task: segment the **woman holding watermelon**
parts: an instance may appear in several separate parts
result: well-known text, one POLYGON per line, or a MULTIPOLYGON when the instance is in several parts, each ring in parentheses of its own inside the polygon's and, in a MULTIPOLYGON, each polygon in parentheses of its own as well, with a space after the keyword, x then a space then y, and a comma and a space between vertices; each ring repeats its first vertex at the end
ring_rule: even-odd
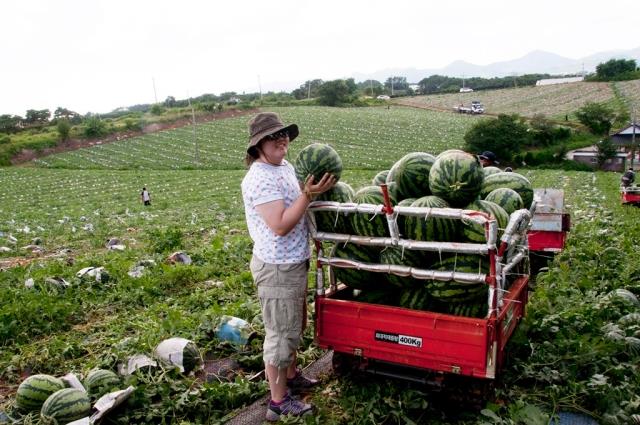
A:
POLYGON ((276 113, 258 113, 249 123, 250 138, 245 161, 249 169, 242 182, 242 191, 248 230, 254 243, 250 269, 258 290, 266 332, 263 350, 263 357, 271 395, 266 414, 266 420, 277 421, 282 414, 300 416, 311 412, 312 406, 293 398, 293 394, 300 390, 314 385, 317 381, 304 377, 296 367, 296 354, 306 322, 306 292, 310 253, 305 213, 309 204, 315 196, 328 190, 336 183, 333 176, 326 174, 316 184, 312 176, 307 177, 303 185, 298 184, 294 169, 285 158, 288 151, 289 143, 297 137, 299 132, 296 124, 285 126, 276 113))

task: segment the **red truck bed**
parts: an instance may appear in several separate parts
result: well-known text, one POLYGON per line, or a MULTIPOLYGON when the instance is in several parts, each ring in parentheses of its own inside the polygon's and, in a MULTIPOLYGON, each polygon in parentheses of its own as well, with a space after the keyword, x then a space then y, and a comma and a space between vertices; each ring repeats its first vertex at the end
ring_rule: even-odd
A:
POLYGON ((497 319, 480 319, 381 305, 364 303, 340 298, 348 298, 349 289, 341 285, 337 291, 316 297, 316 340, 321 347, 367 359, 379 360, 406 366, 484 378, 494 378, 503 360, 505 345, 520 319, 524 316, 527 299, 528 276, 524 276, 515 280, 503 299, 504 305, 497 319))

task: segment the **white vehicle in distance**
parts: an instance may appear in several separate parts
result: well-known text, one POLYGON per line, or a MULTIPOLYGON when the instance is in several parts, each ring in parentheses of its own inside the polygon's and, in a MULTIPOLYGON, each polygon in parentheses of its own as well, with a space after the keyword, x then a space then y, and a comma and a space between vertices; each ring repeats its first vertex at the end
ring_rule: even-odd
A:
POLYGON ((379 100, 390 100, 390 96, 386 95, 378 95, 377 98, 379 100))

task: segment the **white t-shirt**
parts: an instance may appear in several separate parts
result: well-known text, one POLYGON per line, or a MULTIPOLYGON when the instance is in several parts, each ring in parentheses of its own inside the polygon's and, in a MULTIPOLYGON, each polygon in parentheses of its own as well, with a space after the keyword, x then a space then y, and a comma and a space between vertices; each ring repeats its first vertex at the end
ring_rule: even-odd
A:
POLYGON ((276 166, 259 162, 254 162, 243 179, 241 185, 247 223, 250 236, 254 243, 253 254, 265 263, 274 264, 285 264, 298 263, 310 258, 310 252, 306 216, 304 216, 286 236, 279 236, 272 231, 257 211, 256 206, 277 200, 283 200, 286 209, 300 196, 301 192, 293 167, 285 160, 283 166, 276 166))
POLYGON ((147 190, 143 190, 142 193, 143 201, 148 201, 150 200, 150 196, 147 190))

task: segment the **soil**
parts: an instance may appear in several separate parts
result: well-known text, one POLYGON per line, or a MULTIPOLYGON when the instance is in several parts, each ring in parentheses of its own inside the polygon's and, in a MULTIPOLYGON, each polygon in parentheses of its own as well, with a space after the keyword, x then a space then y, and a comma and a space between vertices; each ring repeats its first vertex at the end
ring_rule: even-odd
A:
MULTIPOLYGON (((102 138, 86 139, 70 139, 60 143, 54 147, 38 150, 24 149, 20 152, 12 157, 11 161, 12 165, 24 164, 34 159, 44 157, 50 155, 79 149, 92 146, 120 141, 150 133, 187 126, 192 122, 191 118, 181 118, 171 122, 154 123, 146 126, 140 131, 122 131, 110 134, 102 138)), ((257 109, 241 110, 232 109, 198 116, 196 120, 198 125, 206 122, 247 115, 254 114, 259 111, 257 109)))

